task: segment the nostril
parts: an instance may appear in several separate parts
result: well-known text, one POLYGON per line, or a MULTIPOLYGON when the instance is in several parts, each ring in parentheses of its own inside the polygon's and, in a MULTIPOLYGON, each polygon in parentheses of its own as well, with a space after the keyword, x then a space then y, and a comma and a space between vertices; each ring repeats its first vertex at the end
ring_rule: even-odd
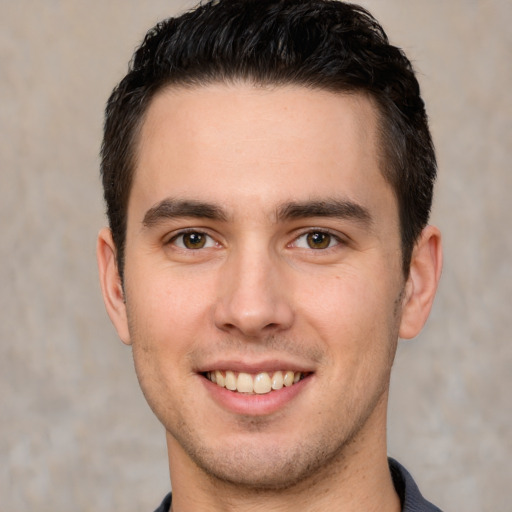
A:
POLYGON ((272 273, 268 268, 259 269, 257 273, 252 272, 236 273, 230 274, 223 282, 213 310, 215 324, 220 330, 233 332, 237 331, 245 336, 253 338, 262 334, 289 328, 293 320, 293 312, 286 292, 287 288, 283 286, 278 286, 279 281, 270 278, 272 273))

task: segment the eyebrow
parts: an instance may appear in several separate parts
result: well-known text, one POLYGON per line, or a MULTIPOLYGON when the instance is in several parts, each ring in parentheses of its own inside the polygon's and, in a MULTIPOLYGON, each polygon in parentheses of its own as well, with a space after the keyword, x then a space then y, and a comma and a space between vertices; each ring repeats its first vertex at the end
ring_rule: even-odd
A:
POLYGON ((166 198, 148 210, 144 216, 143 225, 148 228, 153 226, 164 220, 183 217, 200 218, 222 221, 227 221, 227 214, 222 209, 215 205, 206 202, 194 200, 179 200, 170 198, 166 198))
POLYGON ((373 219, 368 209, 361 205, 350 200, 342 199, 329 199, 325 200, 316 200, 301 202, 290 202, 285 204, 278 208, 277 215, 277 219, 281 221, 283 220, 300 219, 314 217, 329 217, 355 220, 364 225, 369 226, 373 223, 373 219))
MULTIPOLYGON (((278 207, 276 218, 279 223, 288 220, 316 217, 327 217, 356 220, 367 226, 371 225, 373 220, 368 210, 361 205, 352 201, 343 199, 329 199, 325 200, 312 200, 300 202, 287 202, 278 207)), ((224 210, 218 206, 210 203, 196 200, 181 200, 170 198, 166 198, 149 209, 144 216, 143 225, 149 228, 164 220, 184 217, 209 219, 224 222, 228 220, 228 216, 224 210)))

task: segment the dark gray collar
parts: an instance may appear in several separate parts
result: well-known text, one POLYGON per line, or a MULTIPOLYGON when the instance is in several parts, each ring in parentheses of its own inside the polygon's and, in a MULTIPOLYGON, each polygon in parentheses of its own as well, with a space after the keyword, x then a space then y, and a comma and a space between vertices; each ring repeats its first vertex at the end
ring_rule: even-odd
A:
POLYGON ((441 510, 425 499, 421 494, 417 486, 412 477, 406 469, 394 459, 390 458, 388 460, 393 481, 396 491, 400 498, 402 506, 402 512, 441 512, 441 510))

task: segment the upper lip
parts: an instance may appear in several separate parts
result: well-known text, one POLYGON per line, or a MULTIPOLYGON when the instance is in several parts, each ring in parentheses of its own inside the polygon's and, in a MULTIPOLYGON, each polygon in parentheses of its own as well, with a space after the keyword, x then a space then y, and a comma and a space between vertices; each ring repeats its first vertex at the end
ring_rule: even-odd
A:
POLYGON ((310 373, 313 371, 312 367, 289 359, 269 359, 257 361, 253 359, 250 360, 225 358, 227 359, 217 359, 214 361, 203 364, 197 369, 197 373, 204 373, 209 371, 222 370, 230 370, 236 372, 242 372, 252 374, 257 374, 263 372, 269 373, 284 370, 297 372, 310 373))

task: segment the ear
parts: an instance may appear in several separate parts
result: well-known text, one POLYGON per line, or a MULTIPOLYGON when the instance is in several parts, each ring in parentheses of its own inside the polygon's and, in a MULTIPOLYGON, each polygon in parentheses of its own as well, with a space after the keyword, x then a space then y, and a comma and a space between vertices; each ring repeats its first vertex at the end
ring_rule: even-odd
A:
POLYGON ((126 306, 123 289, 117 265, 117 253, 110 229, 104 227, 98 235, 97 246, 97 260, 99 271, 100 284, 107 312, 121 339, 127 345, 131 344, 128 326, 126 306))
POLYGON ((402 307, 402 314, 399 332, 401 338, 409 339, 415 337, 422 329, 429 315, 437 288, 442 268, 442 251, 440 230, 433 226, 427 226, 422 232, 413 250, 409 275, 405 287, 405 294, 402 307))

